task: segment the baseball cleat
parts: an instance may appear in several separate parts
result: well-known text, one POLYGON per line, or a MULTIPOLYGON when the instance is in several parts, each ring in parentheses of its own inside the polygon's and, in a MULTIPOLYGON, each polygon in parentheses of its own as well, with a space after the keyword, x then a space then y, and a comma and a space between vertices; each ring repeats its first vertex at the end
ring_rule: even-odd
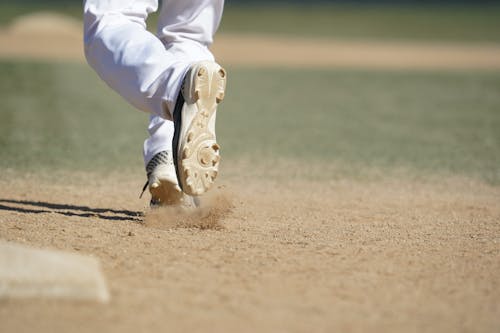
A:
POLYGON ((167 151, 162 151, 154 156, 148 164, 146 169, 148 180, 145 187, 148 186, 151 196, 150 207, 156 207, 161 206, 174 205, 186 207, 197 206, 197 203, 190 197, 184 194, 178 184, 174 165, 171 152, 167 151))
POLYGON ((175 131, 173 141, 173 148, 174 162, 179 185, 187 195, 198 196, 204 193, 212 187, 217 176, 220 158, 219 152, 220 148, 216 141, 215 126, 217 105, 223 100, 226 86, 226 72, 221 66, 214 62, 208 61, 203 61, 194 64, 187 72, 173 115, 175 131))

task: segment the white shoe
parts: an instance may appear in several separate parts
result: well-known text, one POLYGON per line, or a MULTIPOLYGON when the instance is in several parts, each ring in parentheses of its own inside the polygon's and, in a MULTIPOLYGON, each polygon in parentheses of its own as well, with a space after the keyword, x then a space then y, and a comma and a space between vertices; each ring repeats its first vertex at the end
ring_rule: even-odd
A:
POLYGON ((226 83, 226 72, 220 65, 211 61, 203 61, 194 64, 187 73, 173 115, 175 129, 173 143, 174 162, 180 187, 188 195, 199 196, 211 188, 217 176, 220 158, 219 151, 219 146, 216 141, 215 128, 216 113, 217 105, 223 100, 226 83))
POLYGON ((163 151, 156 154, 147 165, 146 169, 148 180, 145 186, 149 186, 149 190, 151 194, 151 199, 150 203, 151 207, 171 205, 190 207, 195 207, 199 204, 190 197, 184 194, 178 184, 171 151, 163 151))

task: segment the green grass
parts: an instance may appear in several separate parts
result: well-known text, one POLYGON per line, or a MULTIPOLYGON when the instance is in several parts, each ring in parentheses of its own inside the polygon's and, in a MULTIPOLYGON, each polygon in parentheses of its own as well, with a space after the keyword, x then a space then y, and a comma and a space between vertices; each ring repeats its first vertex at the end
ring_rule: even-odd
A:
POLYGON ((258 32, 278 34, 289 34, 295 36, 311 36, 354 39, 398 39, 468 41, 500 42, 500 7, 415 6, 325 6, 321 7, 309 6, 302 7, 298 6, 229 8, 224 15, 220 31, 229 32, 243 32, 247 33, 258 32))
POLYGON ((220 127, 225 148, 231 152, 246 151, 254 155, 263 154, 271 158, 283 156, 304 161, 321 160, 341 166, 346 174, 356 174, 372 168, 387 170, 397 168, 410 169, 423 175, 436 173, 469 175, 494 183, 500 183, 500 73, 422 73, 339 71, 308 71, 276 70, 272 71, 238 70, 233 73, 231 89, 228 93, 229 98, 224 106, 228 111, 224 119, 228 125, 220 127))
MULTIPOLYGON (((405 39, 443 41, 500 42, 500 6, 393 6, 290 6, 255 6, 243 7, 227 5, 219 31, 226 32, 263 33, 355 39, 405 39)), ((58 11, 80 19, 82 14, 81 4, 59 5, 35 2, 28 4, 0 4, 0 25, 8 24, 17 16, 35 11, 44 10, 58 11)), ((153 14, 150 26, 153 31, 156 19, 153 14)))
POLYGON ((146 135, 145 125, 147 121, 145 114, 137 112, 126 104, 119 96, 109 90, 86 65, 66 64, 41 64, 0 62, 0 107, 2 111, 0 117, 0 166, 29 171, 57 168, 65 169, 72 168, 83 170, 101 169, 117 163, 117 169, 141 163, 142 141, 146 135))
MULTIPOLYGON (((250 69, 230 68, 230 82, 226 100, 221 107, 218 118, 218 134, 226 161, 250 158, 272 161, 282 159, 302 163, 306 169, 309 162, 339 166, 337 176, 353 177, 371 168, 390 171, 404 169, 415 175, 457 175, 480 179, 492 184, 500 184, 500 73, 453 73, 330 71, 250 69)), ((104 170, 119 172, 131 168, 142 168, 141 144, 146 135, 147 116, 132 109, 100 81, 86 65, 0 62, 0 168, 31 172, 75 169, 83 171, 104 170)))

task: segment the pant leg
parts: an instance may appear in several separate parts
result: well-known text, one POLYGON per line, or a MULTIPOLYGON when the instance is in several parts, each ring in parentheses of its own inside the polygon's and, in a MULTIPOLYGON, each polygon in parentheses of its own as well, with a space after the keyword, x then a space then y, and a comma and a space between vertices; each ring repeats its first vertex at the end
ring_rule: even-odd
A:
POLYGON ((224 0, 164 0, 160 13, 157 34, 166 47, 166 49, 180 59, 187 59, 191 62, 202 60, 213 60, 213 56, 208 48, 213 42, 213 38, 221 20, 224 4, 224 0))
POLYGON ((143 153, 145 166, 147 166, 148 162, 159 152, 172 149, 172 143, 174 131, 174 127, 173 122, 151 114, 148 128, 149 138, 145 140, 143 149, 143 153))
MULTIPOLYGON (((158 36, 164 45, 166 50, 176 58, 185 61, 190 64, 202 60, 215 60, 209 49, 218 26, 221 19, 223 7, 223 0, 164 0, 162 6, 159 19, 158 30, 158 36)), ((165 150, 171 150, 171 143, 173 136, 174 127, 171 121, 155 116, 151 116, 148 131, 150 136, 144 143, 144 161, 146 166, 153 156, 159 152, 165 150)))
POLYGON ((84 44, 85 54, 88 62, 108 85, 133 105, 139 109, 171 120, 171 115, 180 86, 181 81, 189 65, 189 61, 178 57, 174 54, 166 50, 164 45, 159 38, 147 31, 145 21, 149 13, 157 10, 158 0, 84 0, 84 44))

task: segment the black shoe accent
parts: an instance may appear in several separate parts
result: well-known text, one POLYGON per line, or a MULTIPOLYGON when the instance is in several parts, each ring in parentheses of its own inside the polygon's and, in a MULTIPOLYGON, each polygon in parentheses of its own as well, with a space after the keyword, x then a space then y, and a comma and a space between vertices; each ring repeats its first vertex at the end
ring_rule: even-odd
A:
POLYGON ((147 180, 144 186, 143 185, 142 191, 139 197, 139 199, 142 198, 143 195, 149 184, 149 180, 147 180))
POLYGON ((173 159, 177 177, 179 187, 183 190, 182 185, 179 174, 178 155, 179 142, 182 123, 182 109, 184 105, 185 100, 182 94, 182 87, 176 102, 173 114, 174 130, 174 134, 172 142, 172 147, 173 159))

